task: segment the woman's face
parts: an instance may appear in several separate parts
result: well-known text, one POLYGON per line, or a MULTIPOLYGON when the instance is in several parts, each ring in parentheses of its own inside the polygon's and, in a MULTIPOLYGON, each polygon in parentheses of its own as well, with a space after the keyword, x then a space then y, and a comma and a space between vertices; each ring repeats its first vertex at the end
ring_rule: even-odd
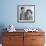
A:
POLYGON ((32 15, 30 11, 28 11, 28 15, 32 15))

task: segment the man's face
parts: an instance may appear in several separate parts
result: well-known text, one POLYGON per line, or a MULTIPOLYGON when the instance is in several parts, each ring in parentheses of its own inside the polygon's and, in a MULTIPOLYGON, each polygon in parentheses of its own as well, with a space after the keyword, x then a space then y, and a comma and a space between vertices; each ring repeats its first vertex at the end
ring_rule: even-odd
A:
POLYGON ((23 12, 26 10, 23 8, 22 11, 23 12))

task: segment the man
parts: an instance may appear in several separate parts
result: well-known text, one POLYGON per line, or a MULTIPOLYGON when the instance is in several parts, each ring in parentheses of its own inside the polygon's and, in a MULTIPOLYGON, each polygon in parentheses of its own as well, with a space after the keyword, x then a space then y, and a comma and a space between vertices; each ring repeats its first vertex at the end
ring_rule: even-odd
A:
POLYGON ((21 7, 20 19, 20 20, 24 20, 25 8, 23 7, 21 7))

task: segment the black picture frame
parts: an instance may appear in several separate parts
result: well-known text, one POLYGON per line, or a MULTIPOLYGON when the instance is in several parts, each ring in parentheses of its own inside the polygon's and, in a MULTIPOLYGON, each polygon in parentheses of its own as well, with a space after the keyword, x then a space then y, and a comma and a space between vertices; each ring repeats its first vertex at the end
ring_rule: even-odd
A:
POLYGON ((35 22, 35 5, 19 5, 17 6, 17 21, 18 23, 34 23, 35 22), (25 10, 24 12, 26 13, 23 15, 21 13, 22 12, 22 8, 24 8, 25 10), (29 11, 31 12, 29 13, 29 11), (32 19, 31 16, 32 16, 32 19), (22 18, 24 18, 22 19, 22 18), (25 18, 27 18, 25 19, 25 18), (27 13, 28 13, 28 14, 27 13), (20 14, 21 14, 21 15, 20 14), (27 15, 26 14, 27 14, 27 15), (30 15, 29 15, 30 14, 30 15), (22 15, 22 16, 21 15, 22 15), (23 17, 24 16, 24 17, 23 17), (26 16, 26 17, 25 16, 26 16), (28 17, 29 16, 29 17, 28 17), (29 19, 30 18, 30 19, 29 19))

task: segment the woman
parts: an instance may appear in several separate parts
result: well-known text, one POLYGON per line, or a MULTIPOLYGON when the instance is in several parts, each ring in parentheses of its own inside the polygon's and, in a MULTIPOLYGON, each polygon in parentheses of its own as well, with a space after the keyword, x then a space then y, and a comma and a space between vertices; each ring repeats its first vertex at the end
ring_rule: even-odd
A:
POLYGON ((28 9, 27 8, 25 15, 25 20, 32 20, 33 19, 32 14, 32 10, 28 9))

